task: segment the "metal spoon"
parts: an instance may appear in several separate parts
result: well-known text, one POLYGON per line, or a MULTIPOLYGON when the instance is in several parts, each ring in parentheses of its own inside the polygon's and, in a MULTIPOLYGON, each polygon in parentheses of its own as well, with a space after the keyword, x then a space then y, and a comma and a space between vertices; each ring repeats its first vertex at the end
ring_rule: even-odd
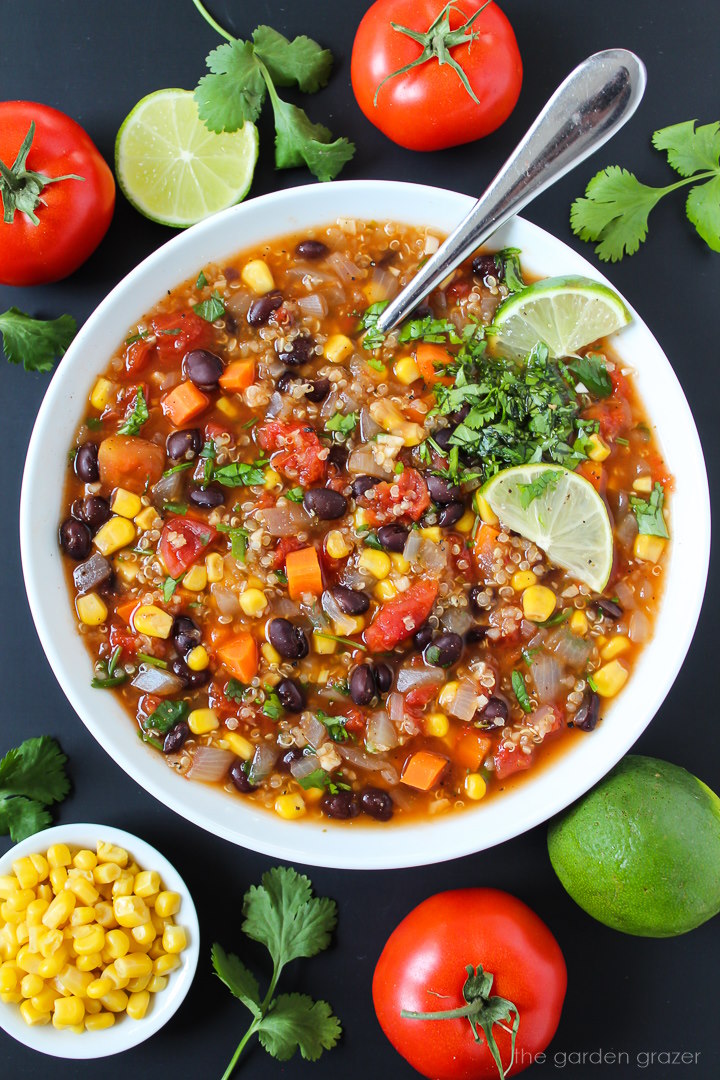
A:
POLYGON ((465 218, 378 318, 377 328, 386 334, 407 316, 428 293, 502 225, 531 201, 611 138, 634 113, 642 98, 646 84, 646 69, 641 60, 629 50, 611 49, 592 55, 577 67, 558 88, 519 144, 465 218))

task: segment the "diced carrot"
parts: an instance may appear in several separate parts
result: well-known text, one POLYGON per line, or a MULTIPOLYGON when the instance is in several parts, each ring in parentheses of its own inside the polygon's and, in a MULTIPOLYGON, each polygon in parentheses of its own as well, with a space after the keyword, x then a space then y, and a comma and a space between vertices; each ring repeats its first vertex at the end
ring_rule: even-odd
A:
POLYGON ((448 759, 443 756, 430 751, 421 750, 413 754, 405 766, 401 779, 406 785, 425 791, 430 790, 437 782, 448 764, 448 759))
POLYGON ((604 494, 607 484, 607 474, 602 464, 588 459, 580 463, 577 468, 577 472, 590 482, 593 486, 600 494, 604 494))
POLYGON ((285 563, 290 599, 299 600, 304 594, 321 595, 323 590, 322 575, 317 550, 311 546, 287 553, 285 563))
POLYGON ((234 392, 239 392, 247 388, 255 382, 256 374, 256 367, 254 359, 232 361, 228 365, 218 381, 225 391, 234 392))
POLYGON ((98 461, 101 483, 107 488, 121 487, 138 494, 143 494, 148 486, 156 483, 162 475, 165 464, 165 453, 163 448, 147 439, 138 436, 112 435, 101 441, 98 451, 98 461))
POLYGON ((170 391, 162 400, 162 411, 175 427, 181 427, 198 416, 207 408, 210 403, 209 397, 196 388, 193 383, 188 380, 180 384, 170 391))
POLYGON ((499 530, 484 522, 477 532, 473 546, 473 556, 478 569, 485 579, 490 577, 494 559, 494 551, 497 545, 499 530))
POLYGON ((456 740, 453 752, 453 759, 458 764, 473 771, 477 771, 491 749, 492 740, 473 729, 468 729, 461 732, 456 740))
POLYGON ((258 651, 256 642, 251 633, 243 631, 233 637, 229 642, 218 649, 218 654, 221 660, 231 673, 243 683, 249 684, 256 674, 258 667, 258 651))
POLYGON ((438 383, 447 386, 452 386, 454 381, 451 377, 439 375, 438 370, 450 363, 454 358, 442 345, 426 342, 419 342, 416 351, 416 360, 418 368, 423 379, 428 386, 433 386, 438 383))
POLYGON ((132 616, 133 613, 140 603, 137 599, 130 600, 117 604, 116 611, 118 615, 126 624, 130 625, 132 616))
POLYGON ((415 398, 409 401, 403 408, 404 415, 410 420, 423 424, 427 418, 429 411, 434 408, 436 403, 434 395, 426 395, 415 398))

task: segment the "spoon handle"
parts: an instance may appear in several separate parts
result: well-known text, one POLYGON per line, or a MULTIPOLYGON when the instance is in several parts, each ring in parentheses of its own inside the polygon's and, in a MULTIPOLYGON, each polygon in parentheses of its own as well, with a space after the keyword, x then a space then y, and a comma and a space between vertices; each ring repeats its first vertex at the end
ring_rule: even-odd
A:
POLYGON ((629 50, 611 49, 592 55, 575 68, 555 92, 519 144, 465 218, 378 318, 377 327, 386 334, 410 313, 424 297, 504 223, 613 136, 634 113, 642 98, 646 83, 646 69, 641 60, 629 50))

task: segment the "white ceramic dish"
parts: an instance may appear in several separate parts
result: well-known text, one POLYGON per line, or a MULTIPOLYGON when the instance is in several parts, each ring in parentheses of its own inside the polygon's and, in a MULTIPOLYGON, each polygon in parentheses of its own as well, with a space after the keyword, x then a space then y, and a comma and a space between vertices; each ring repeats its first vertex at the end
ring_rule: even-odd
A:
MULTIPOLYGON (((305 819, 289 823, 211 787, 182 780, 166 766, 160 755, 141 744, 126 713, 112 696, 91 689, 92 663, 77 630, 64 579, 56 537, 69 446, 94 380, 131 325, 166 293, 209 261, 217 261, 262 242, 343 216, 369 220, 396 220, 449 232, 471 207, 470 197, 440 189, 396 182, 358 181, 300 187, 251 200, 207 220, 168 242, 131 272, 99 306, 76 337, 54 376, 38 414, 27 457, 22 492, 20 521, 23 569, 32 613, 45 653, 67 697, 87 727, 119 765, 159 800, 196 824, 235 843, 287 861, 344 868, 392 868, 430 863, 468 854, 508 839, 546 820, 583 794, 621 758, 652 719, 670 688, 689 647, 700 610, 707 573, 710 533, 709 495, 703 455, 692 415, 674 372, 650 330, 633 310, 634 321, 613 342, 620 357, 636 369, 638 386, 677 484, 672 499, 672 537, 665 591, 652 642, 645 649, 626 688, 593 735, 577 739, 574 747, 514 790, 466 812, 406 825, 350 827, 305 819)), ((526 269, 539 276, 580 273, 610 284, 594 267, 559 240, 518 217, 495 235, 492 247, 519 246, 526 269)))
POLYGON ((187 930, 188 945, 181 955, 181 966, 169 975, 166 989, 151 996, 151 1004, 146 1016, 138 1022, 120 1013, 113 1027, 102 1031, 77 1033, 56 1029, 50 1024, 43 1026, 27 1026, 16 1004, 0 1003, 0 1027, 18 1041, 34 1050, 56 1057, 70 1059, 93 1059, 113 1055, 139 1045, 164 1026, 177 1011, 190 989, 198 964, 200 936, 197 913, 189 890, 175 868, 160 852, 145 841, 125 831, 105 825, 83 823, 58 826, 42 831, 20 842, 0 857, 0 875, 11 873, 12 863, 22 856, 37 852, 44 853, 52 844, 65 843, 72 849, 89 848, 93 851, 99 839, 125 848, 143 869, 158 870, 165 888, 179 893, 182 898, 181 908, 174 920, 187 930))

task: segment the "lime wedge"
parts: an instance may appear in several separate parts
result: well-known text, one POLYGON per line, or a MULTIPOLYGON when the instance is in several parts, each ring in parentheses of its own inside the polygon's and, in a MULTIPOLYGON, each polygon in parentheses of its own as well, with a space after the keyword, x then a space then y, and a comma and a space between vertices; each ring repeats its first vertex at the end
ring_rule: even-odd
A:
POLYGON ((545 552, 552 563, 566 570, 596 592, 602 592, 609 578, 613 561, 613 537, 611 524, 605 504, 592 485, 580 475, 557 465, 529 464, 506 469, 494 476, 482 489, 482 494, 503 525, 534 543, 545 552))
POLYGON ((602 337, 610 335, 630 322, 631 316, 620 297, 604 285, 585 277, 556 277, 538 281, 510 297, 498 308, 492 325, 495 332, 493 339, 499 351, 516 356, 525 356, 539 341, 546 344, 553 359, 569 356, 602 337))
POLYGON ((250 188, 258 155, 258 133, 254 124, 248 121, 237 132, 217 134, 210 132, 198 117, 197 108, 192 92, 180 89, 165 89, 153 93, 140 100, 123 122, 116 139, 115 158, 117 180, 126 197, 138 211, 155 222, 176 227, 187 227, 242 200, 250 188))

